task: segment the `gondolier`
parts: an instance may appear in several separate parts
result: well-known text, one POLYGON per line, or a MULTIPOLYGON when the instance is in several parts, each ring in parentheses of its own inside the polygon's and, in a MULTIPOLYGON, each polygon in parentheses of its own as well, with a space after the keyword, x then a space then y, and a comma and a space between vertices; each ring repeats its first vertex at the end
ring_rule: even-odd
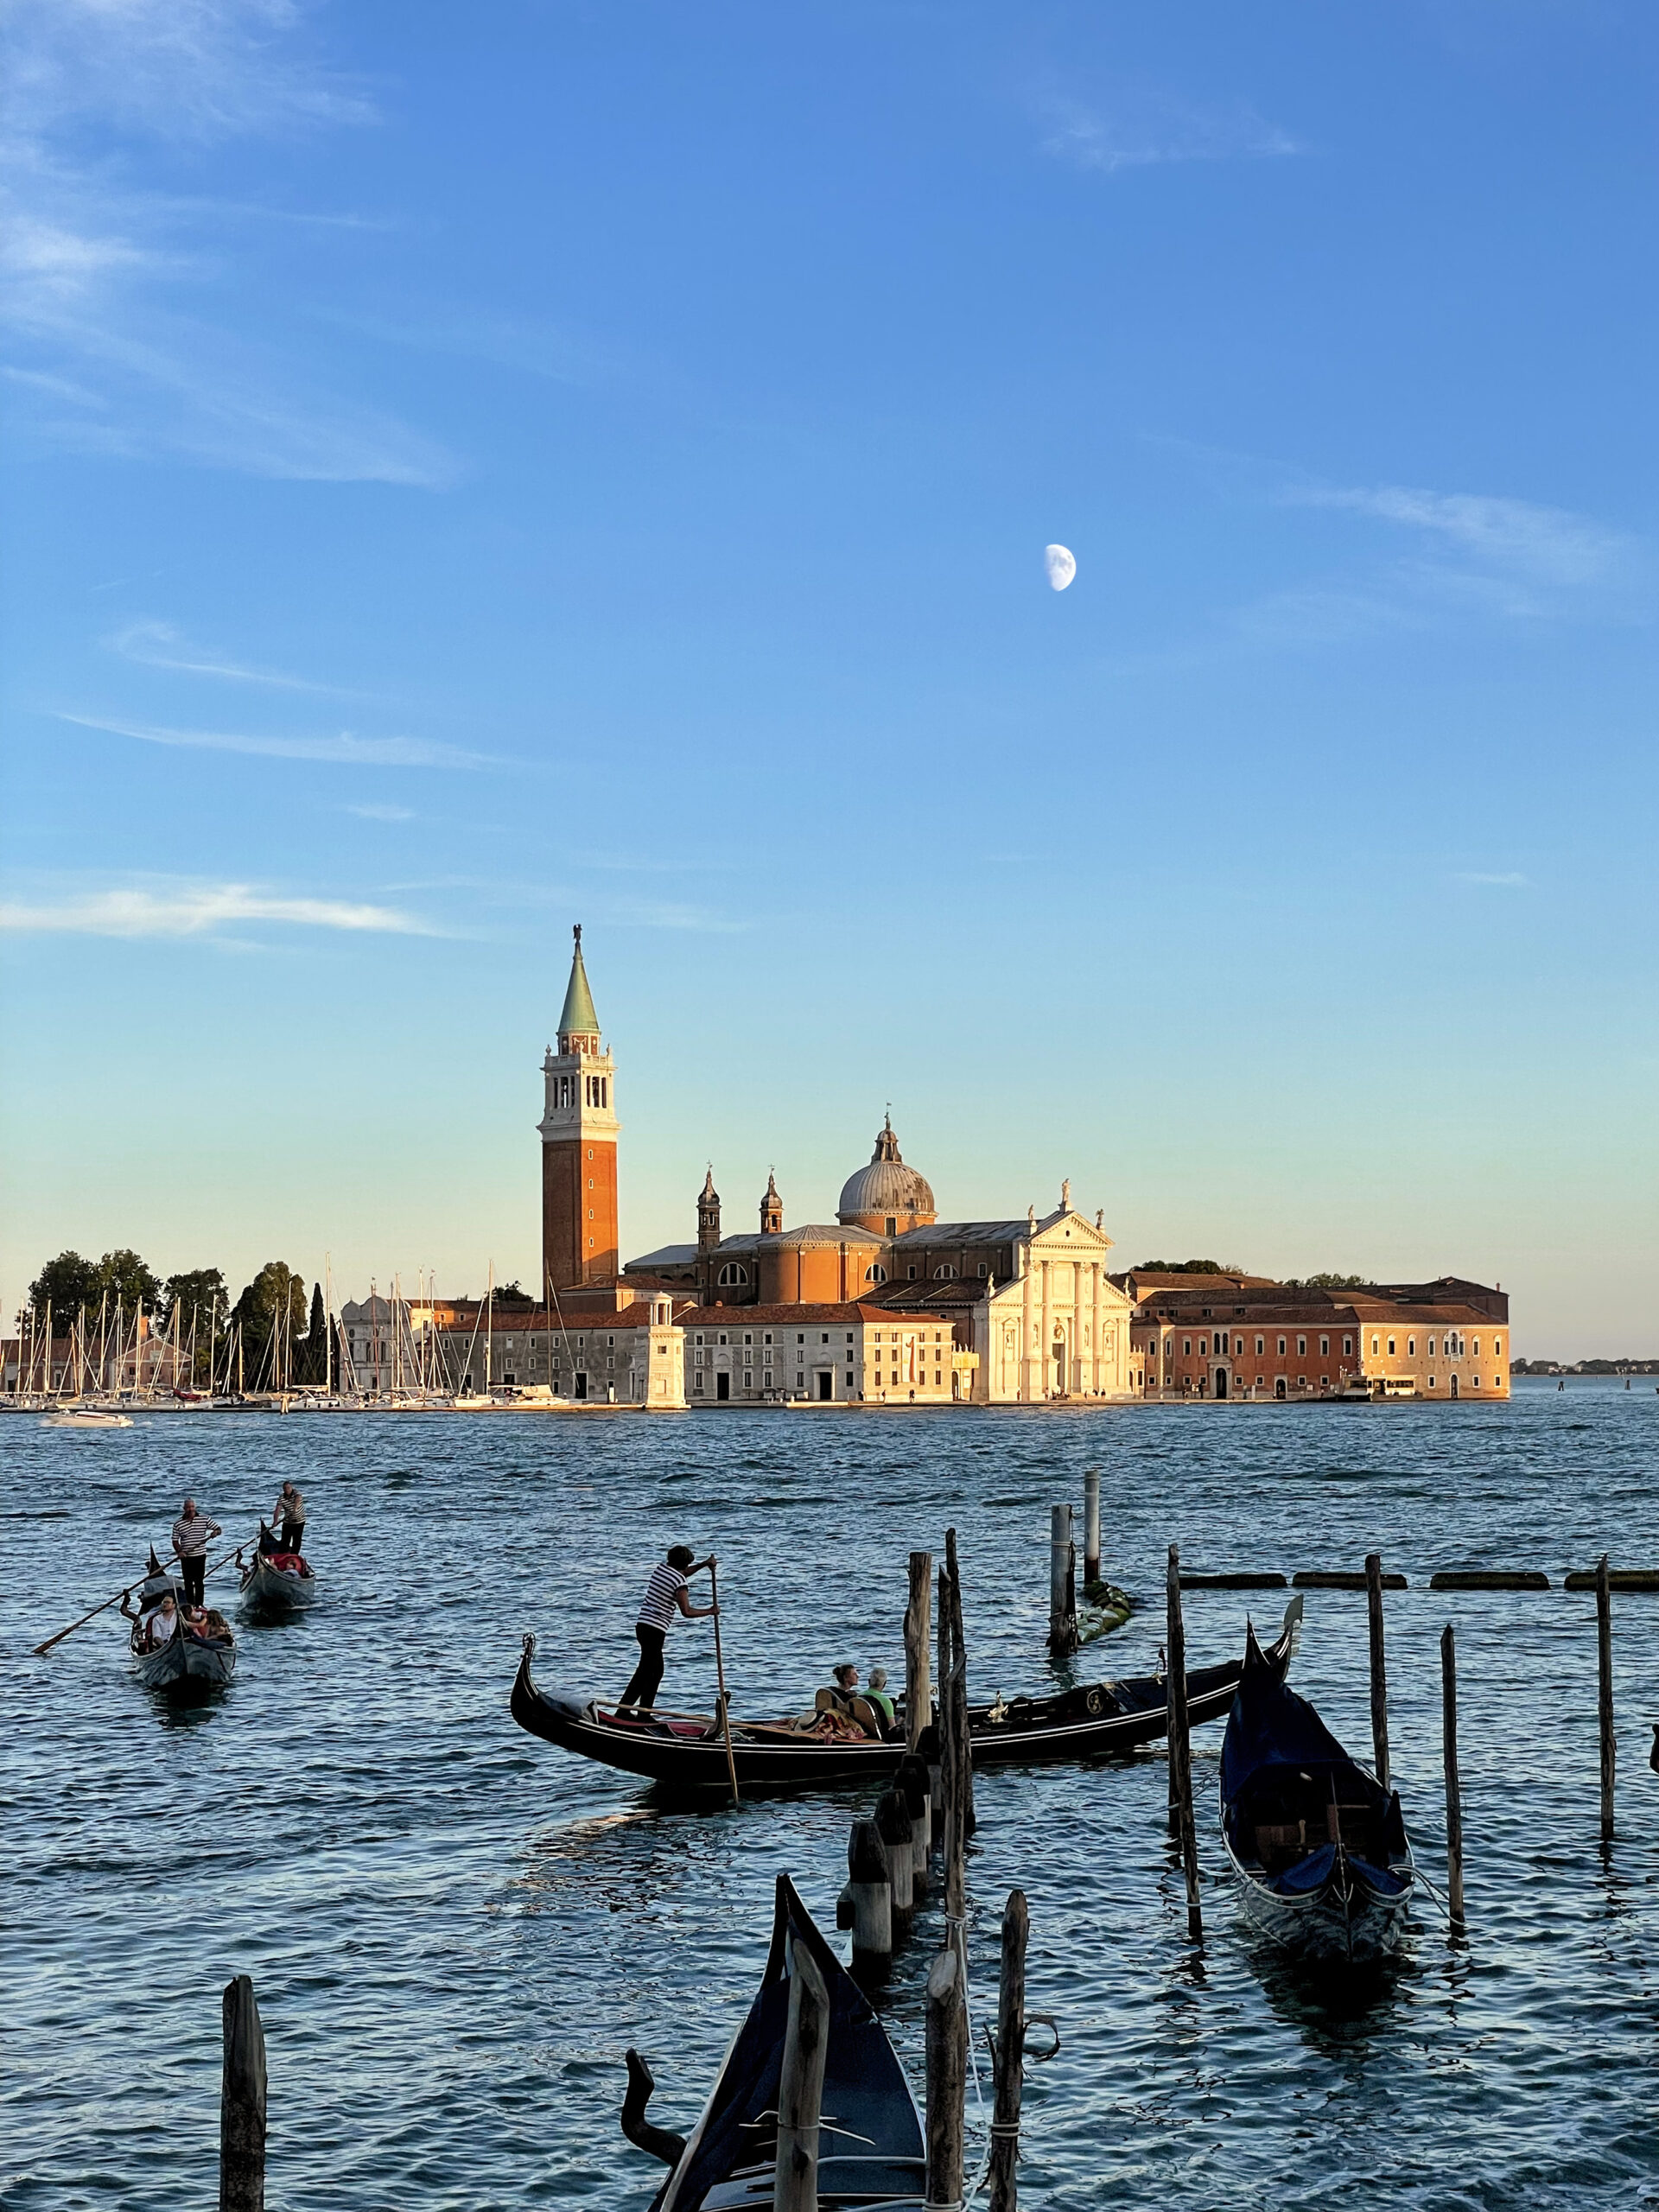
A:
POLYGON ((221 1528, 208 1516, 200 1512, 193 1497, 185 1498, 181 1514, 171 1531, 173 1547, 180 1565, 183 1601, 186 1606, 202 1606, 204 1599, 207 1543, 222 1534, 221 1528))
POLYGON ((687 1618, 714 1618, 717 1609, 714 1603, 703 1609, 691 1605, 689 1596, 689 1576, 718 1565, 713 1555, 698 1563, 689 1547, 679 1545, 670 1549, 664 1560, 652 1568, 636 1623, 635 1634, 641 1656, 616 1708, 619 1716, 650 1713, 663 1676, 665 1636, 676 1609, 687 1618))
POLYGON ((272 1529, 277 1529, 280 1522, 280 1545, 283 1551, 298 1556, 302 1551, 307 1516, 303 1495, 291 1480, 284 1480, 270 1517, 272 1529))

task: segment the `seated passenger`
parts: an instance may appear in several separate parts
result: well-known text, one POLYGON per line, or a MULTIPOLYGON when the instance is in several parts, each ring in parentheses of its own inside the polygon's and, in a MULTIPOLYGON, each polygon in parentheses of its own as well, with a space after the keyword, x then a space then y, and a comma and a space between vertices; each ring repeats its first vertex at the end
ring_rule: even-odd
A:
POLYGON ((896 1720, 895 1701, 887 1690, 888 1675, 884 1667, 877 1666, 871 1669, 866 1693, 868 1701, 876 1711, 882 1723, 881 1732, 884 1738, 891 1733, 896 1720))
POLYGON ((174 1596, 169 1591, 142 1622, 141 1636, 143 1647, 149 1650, 157 1649, 171 1640, 178 1626, 178 1611, 174 1596))
POLYGON ((876 1709, 859 1691, 860 1676, 856 1667, 847 1662, 832 1669, 834 1688, 819 1694, 820 1701, 826 1697, 834 1700, 834 1709, 856 1723, 867 1736, 880 1741, 886 1732, 876 1709))
POLYGON ((226 1617, 218 1609, 208 1609, 202 1617, 202 1624, 200 1632, 214 1641, 229 1641, 230 1630, 226 1617))

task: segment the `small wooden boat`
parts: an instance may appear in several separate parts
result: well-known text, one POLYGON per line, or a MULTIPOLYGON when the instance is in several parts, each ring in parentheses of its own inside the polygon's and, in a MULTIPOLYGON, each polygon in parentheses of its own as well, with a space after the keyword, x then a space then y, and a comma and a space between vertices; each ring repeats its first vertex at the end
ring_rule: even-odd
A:
MULTIPOLYGON (((538 1688, 532 1674, 535 1637, 526 1637, 509 1705, 513 1718, 529 1732, 562 1749, 682 1791, 728 1792, 730 1787, 723 1729, 715 1715, 657 1713, 645 1717, 622 1716, 592 1700, 538 1688)), ((1084 1685, 1039 1697, 1001 1698, 969 1711, 975 1765, 1037 1764, 1118 1757, 1164 1737, 1167 1723, 1166 1677, 1158 1674, 1084 1685)), ((890 1777, 906 1751, 902 1727, 888 1740, 827 1736, 785 1719, 743 1720, 732 1718, 730 1754, 743 1792, 860 1783, 890 1777)), ((1232 1704, 1243 1665, 1236 1661, 1188 1672, 1189 1718, 1194 1724, 1223 1718, 1232 1704)), ((1276 1680, 1283 1677, 1293 1655, 1303 1610, 1298 1597, 1287 1607, 1280 1636, 1260 1658, 1276 1680)))
POLYGON ((926 2190, 925 2145, 914 2098, 880 2022, 812 1920, 786 1874, 778 1876, 771 1946, 759 1990, 725 2057, 703 2112, 688 2139, 653 2128, 642 2117, 654 2083, 649 2069, 633 2050, 628 2053, 630 2087, 622 2123, 631 2139, 671 2164, 670 2175, 652 2202, 651 2212, 757 2212, 773 2203, 779 2103, 793 1957, 809 1954, 823 1978, 830 2004, 820 2121, 817 2202, 824 2212, 855 2207, 920 2206, 926 2190))
POLYGON ((251 1612, 281 1613, 307 1608, 315 1602, 318 1581, 311 1565, 297 1554, 264 1548, 268 1538, 275 1541, 266 1525, 261 1522, 259 1545, 251 1560, 242 1564, 238 1594, 245 1611, 251 1612))
POLYGON ((1398 1798, 1349 1756, 1307 1701, 1287 1689, 1251 1635, 1223 1746, 1220 1785, 1221 1826, 1247 1916, 1270 1939, 1312 1965, 1376 1964, 1397 1950, 1403 1938, 1417 1876, 1398 1798))
POLYGON ((150 1618, 168 1594, 178 1602, 180 1588, 150 1549, 146 1578, 137 1589, 137 1614, 130 1631, 130 1646, 138 1678, 143 1687, 181 1701, 206 1695, 227 1685, 235 1672, 236 1641, 226 1623, 222 1634, 204 1634, 190 1627, 180 1615, 171 1635, 162 1643, 151 1643, 150 1618))

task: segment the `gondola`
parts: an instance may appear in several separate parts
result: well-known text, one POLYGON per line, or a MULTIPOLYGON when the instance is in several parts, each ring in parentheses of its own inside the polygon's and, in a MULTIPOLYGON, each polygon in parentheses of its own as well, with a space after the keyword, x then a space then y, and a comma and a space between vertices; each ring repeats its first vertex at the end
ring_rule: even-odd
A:
MULTIPOLYGON (((723 1731, 714 1716, 660 1713, 642 1719, 620 1718, 594 1700, 538 1688, 531 1673, 536 1639, 527 1636, 511 1697, 512 1716, 530 1733, 567 1751, 682 1791, 725 1792, 730 1786, 723 1731)), ((1121 1755, 1163 1738, 1167 1723, 1165 1676, 1154 1675, 1084 1685, 1038 1698, 1022 1697, 969 1707, 972 1753, 976 1766, 1071 1761, 1121 1755)), ((906 1748, 902 1728, 890 1740, 840 1739, 804 1731, 788 1719, 733 1720, 730 1754, 743 1792, 851 1784, 883 1777, 895 1770, 906 1748)), ((1194 1723, 1221 1718, 1230 1709, 1243 1664, 1236 1661, 1188 1673, 1188 1713, 1194 1723)), ((1262 1658, 1276 1679, 1283 1677, 1293 1654, 1303 1606, 1300 1595, 1287 1608, 1281 1633, 1262 1658)))
POLYGON ((145 1579, 137 1589, 137 1616, 130 1627, 130 1647, 139 1681, 146 1688, 181 1702, 208 1695, 228 1684, 234 1674, 237 1644, 227 1625, 223 1637, 201 1635, 188 1626, 181 1618, 170 1639, 152 1649, 147 1646, 144 1631, 148 1617, 169 1592, 178 1600, 179 1586, 160 1564, 151 1548, 145 1579))
POLYGON ((773 2201, 778 2114, 793 1957, 807 1953, 822 1975, 830 2005, 820 2120, 817 2202, 824 2212, 851 2207, 920 2206, 925 2195, 925 2145, 916 2104, 897 2057, 878 2018, 809 1915, 787 1875, 778 1876, 771 1946, 759 1991, 721 2064, 709 2098, 690 2138, 683 2139, 644 2121, 645 2107, 655 2083, 636 2052, 628 2052, 630 2087, 622 2123, 631 2139, 671 2164, 671 2171, 652 2201, 650 2212, 740 2212, 740 2208, 769 2208, 773 2201))
POLYGON ((261 1522, 258 1546, 251 1560, 242 1564, 238 1594, 245 1611, 251 1613, 277 1614, 304 1609, 315 1603, 318 1581, 311 1565, 298 1554, 276 1548, 276 1541, 264 1523, 261 1522))
POLYGON ((1417 1876, 1398 1798, 1349 1756, 1310 1703, 1289 1690, 1251 1634, 1223 1747, 1220 1783, 1220 1826, 1247 1916, 1270 1939, 1312 1966, 1374 1965, 1395 1953, 1403 1940, 1417 1876))

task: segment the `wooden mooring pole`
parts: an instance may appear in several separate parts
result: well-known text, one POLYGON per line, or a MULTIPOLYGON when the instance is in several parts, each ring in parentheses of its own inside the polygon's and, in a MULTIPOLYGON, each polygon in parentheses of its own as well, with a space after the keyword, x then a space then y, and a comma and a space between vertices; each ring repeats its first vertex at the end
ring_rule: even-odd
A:
POLYGON ((953 1736, 957 1745, 961 1784, 961 1799, 964 1809, 963 1841, 976 1832, 976 1820, 974 1799, 963 1611, 956 1530, 953 1527, 946 1530, 946 1556, 949 1567, 952 1628, 954 1714, 953 1736))
POLYGON ((963 2203, 964 2113, 969 2028, 960 1952, 953 1944, 936 1954, 927 1979, 925 2044, 926 2085, 926 2206, 958 2209, 963 2203))
POLYGON ((930 1774, 925 1758, 912 1751, 900 1761, 893 1784, 905 1799, 912 1821, 912 1894, 918 1907, 925 1898, 928 1888, 931 1820, 930 1774))
POLYGON ((1461 1803, 1457 1735, 1458 1721, 1455 1642, 1453 1626, 1446 1624, 1440 1642, 1443 1697, 1443 1747, 1446 1821, 1448 1911, 1454 1933, 1461 1932, 1465 1926, 1461 1803))
POLYGON ((932 1556, 929 1551, 917 1550, 909 1555, 909 1593, 904 1627, 906 1668, 906 1713, 907 1749, 913 1751, 922 1733, 931 1721, 932 1691, 931 1675, 931 1621, 932 1556))
POLYGON ((1370 1688, 1376 1775, 1385 1791, 1391 1788, 1387 1718, 1387 1697, 1382 1599, 1382 1570, 1379 1554, 1367 1554, 1364 1563, 1370 1636, 1370 1688))
POLYGON ((222 2004, 223 2052, 219 2212, 264 2212, 267 2113, 267 2081, 264 2037, 251 1977, 239 1974, 226 1986, 222 2004))
POLYGON ((822 1974, 804 1946, 791 1945, 789 2005, 779 2095, 777 2145, 772 2202, 774 2212, 818 2212, 817 2172, 821 2106, 829 2026, 829 2001, 822 1974))
POLYGON ((1084 1584, 1086 1591, 1100 1581, 1102 1570, 1101 1512, 1101 1471, 1097 1465, 1085 1470, 1084 1479, 1084 1584))
POLYGON ((1611 1601, 1608 1554, 1602 1554, 1596 1569, 1596 1601, 1598 1633, 1600 1800, 1600 1840, 1605 1845, 1612 1842, 1615 1832, 1615 1789, 1616 1741, 1613 1698, 1611 1601))
POLYGON ((988 2172, 990 2212, 1017 2212, 1016 2167, 1021 2104, 1026 2025, 1025 2002, 1025 1962, 1030 1919, 1025 1892, 1016 1888, 1009 1894, 1002 1922, 997 2029, 995 2049, 995 2100, 988 2172))
POLYGON ((1051 1566, 1049 1647, 1051 1656, 1059 1660, 1073 1655, 1078 1649, 1075 1591, 1075 1547, 1072 1532, 1072 1507, 1069 1503, 1054 1505, 1051 1517, 1051 1566))
POLYGON ((886 1850, 889 1873, 894 1932, 912 1916, 915 1904, 913 1878, 913 1831, 905 1796, 897 1788, 889 1788, 879 1799, 874 1810, 874 1823, 886 1850))
POLYGON ((1189 1937, 1196 1942, 1203 1939, 1199 1877, 1193 1803, 1184 1635, 1178 1546, 1170 1545, 1167 1572, 1166 1676, 1166 1709, 1172 1827, 1178 1834, 1185 1884, 1189 1937))
POLYGON ((880 1977, 890 1965, 893 1946, 893 1904, 888 1853, 875 1821, 868 1818, 854 1821, 849 1835, 848 1854, 849 1880, 846 1890, 847 1919, 853 1934, 853 1967, 856 1976, 880 1977))

